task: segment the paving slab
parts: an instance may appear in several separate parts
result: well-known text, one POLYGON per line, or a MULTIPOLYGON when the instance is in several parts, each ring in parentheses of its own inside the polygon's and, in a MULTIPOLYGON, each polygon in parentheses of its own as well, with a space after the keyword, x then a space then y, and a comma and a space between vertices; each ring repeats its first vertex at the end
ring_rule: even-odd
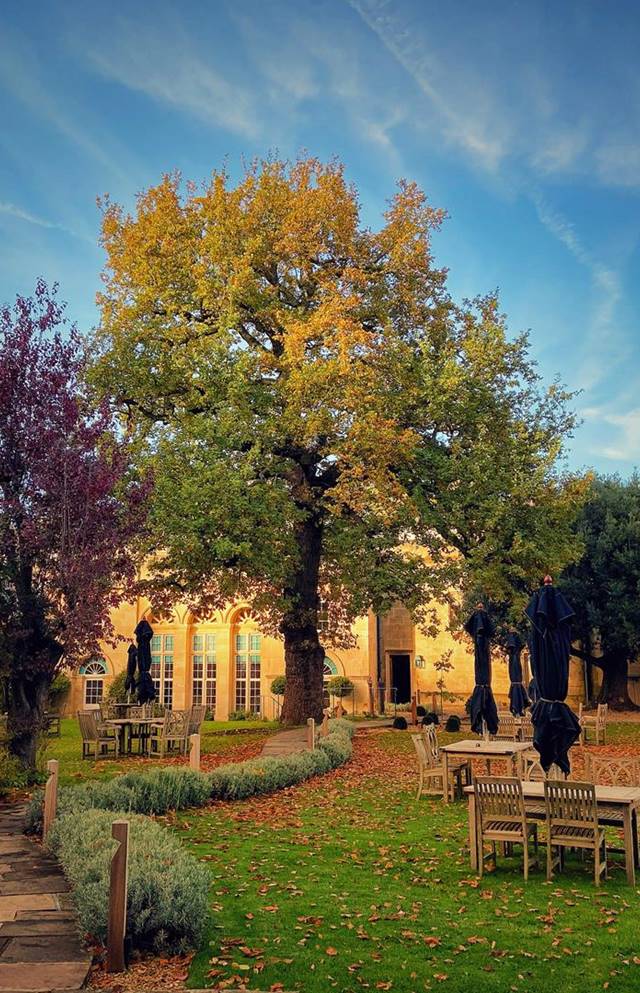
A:
POLYGON ((72 993, 82 988, 88 976, 91 960, 78 935, 77 919, 71 908, 68 884, 57 861, 34 841, 21 834, 24 810, 4 803, 0 808, 0 993, 72 993))

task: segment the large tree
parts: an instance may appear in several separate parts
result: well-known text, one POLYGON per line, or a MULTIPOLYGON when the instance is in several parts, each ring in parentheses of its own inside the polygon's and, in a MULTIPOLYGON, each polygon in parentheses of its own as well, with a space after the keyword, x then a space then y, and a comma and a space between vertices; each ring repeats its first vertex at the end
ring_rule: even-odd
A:
POLYGON ((593 665, 602 671, 600 699, 616 709, 625 709, 633 706, 628 694, 628 665, 640 655, 640 478, 635 473, 627 482, 615 476, 595 479, 591 497, 584 507, 577 522, 577 532, 584 546, 584 555, 562 575, 562 588, 576 611, 575 633, 577 638, 573 653, 586 662, 588 672, 593 665))
POLYGON ((541 390, 527 348, 526 335, 510 340, 494 295, 458 306, 447 291, 446 272, 433 264, 430 238, 444 219, 414 184, 401 183, 376 231, 362 226, 357 196, 337 162, 255 163, 235 185, 223 171, 201 190, 172 175, 139 196, 133 215, 107 200, 103 205, 103 244, 107 253, 95 374, 97 386, 117 402, 153 463, 156 480, 150 582, 156 593, 187 599, 196 610, 211 610, 231 596, 249 600, 264 626, 284 636, 286 688, 282 719, 290 723, 321 714, 324 648, 317 633, 320 598, 330 605, 330 639, 346 637, 352 617, 402 601, 426 624, 424 604, 450 587, 468 563, 501 593, 514 575, 532 580, 541 569, 563 565, 574 552, 569 526, 581 483, 556 476, 555 465, 573 421, 562 389, 541 390))
POLYGON ((62 665, 72 667, 97 650, 100 638, 113 636, 108 611, 118 603, 125 583, 130 590, 137 574, 130 547, 143 519, 146 488, 131 478, 128 448, 112 434, 113 418, 106 406, 96 408, 90 404, 81 383, 85 364, 82 344, 74 328, 65 327, 63 309, 52 292, 39 280, 33 297, 18 297, 14 306, 0 309, 0 667, 5 678, 9 747, 28 769, 35 768, 37 736, 42 727, 50 683, 62 665))

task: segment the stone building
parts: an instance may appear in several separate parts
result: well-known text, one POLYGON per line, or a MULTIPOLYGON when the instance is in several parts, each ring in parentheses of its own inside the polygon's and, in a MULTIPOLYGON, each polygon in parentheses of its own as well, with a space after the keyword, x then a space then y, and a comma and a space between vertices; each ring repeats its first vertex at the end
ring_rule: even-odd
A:
MULTIPOLYGON (((282 641, 262 633, 248 605, 232 604, 207 621, 196 620, 184 606, 177 605, 168 619, 154 619, 148 603, 140 600, 122 605, 112 613, 116 631, 126 639, 114 647, 104 644, 101 656, 90 659, 71 677, 72 689, 65 708, 68 713, 98 706, 114 677, 126 667, 127 647, 139 620, 145 616, 154 628, 152 674, 160 702, 177 709, 204 702, 216 719, 225 720, 232 711, 250 710, 270 718, 277 716, 280 701, 270 691, 273 678, 284 673, 284 654, 282 641)), ((369 710, 372 693, 377 711, 381 693, 387 705, 408 702, 415 692, 419 702, 431 709, 440 673, 434 664, 449 651, 452 668, 444 674, 447 708, 463 714, 464 704, 474 685, 473 648, 467 636, 453 637, 447 630, 448 606, 436 606, 441 626, 437 637, 427 637, 414 625, 407 610, 399 604, 380 618, 371 612, 353 624, 355 647, 344 650, 326 649, 325 680, 336 674, 346 676, 354 683, 354 694, 344 700, 345 710, 360 713, 369 710)), ((493 653, 493 686, 498 703, 506 703, 509 686, 506 661, 496 648, 493 653)), ((583 697, 582 665, 576 661, 571 666, 570 701, 575 702, 583 697)))

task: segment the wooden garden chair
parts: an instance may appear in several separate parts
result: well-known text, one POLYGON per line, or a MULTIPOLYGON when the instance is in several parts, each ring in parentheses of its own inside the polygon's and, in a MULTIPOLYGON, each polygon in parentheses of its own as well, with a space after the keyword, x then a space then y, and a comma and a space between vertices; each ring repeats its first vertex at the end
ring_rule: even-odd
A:
POLYGON ((595 714, 585 714, 583 711, 583 704, 580 702, 578 718, 582 729, 581 743, 586 745, 589 732, 593 732, 595 737, 595 744, 606 744, 606 734, 608 714, 608 704, 598 704, 597 709, 595 714))
POLYGON ((189 725, 190 710, 167 711, 161 724, 151 726, 150 747, 151 753, 164 757, 167 751, 177 748, 181 753, 186 751, 189 725))
POLYGON ((560 768, 556 765, 552 764, 548 773, 545 773, 541 765, 538 751, 532 750, 523 753, 524 773, 524 781, 543 781, 549 778, 556 780, 567 778, 560 768))
POLYGON ((600 826, 594 785, 589 783, 545 780, 544 785, 546 816, 547 846, 547 879, 551 880, 555 866, 562 868, 564 861, 564 849, 574 848, 584 851, 592 851, 594 855, 594 875, 596 887, 600 885, 601 876, 607 877, 607 853, 604 829, 600 826), (558 851, 554 859, 553 853, 554 847, 558 851))
POLYGON ((600 755, 585 750, 585 780, 598 785, 624 786, 635 787, 640 786, 640 756, 626 756, 600 755))
POLYGON ((489 857, 497 864, 497 844, 501 843, 509 846, 520 843, 523 847, 524 859, 524 880, 528 880, 529 869, 532 864, 537 865, 537 854, 538 846, 537 825, 527 821, 521 782, 516 778, 479 777, 475 779, 474 788, 478 821, 479 839, 479 876, 483 875, 485 857, 484 846, 488 841, 492 847, 489 857), (531 839, 534 844, 534 857, 529 859, 529 843, 531 839))
MULTIPOLYGON (((416 799, 420 799, 422 794, 444 796, 444 769, 443 764, 430 746, 428 738, 423 734, 411 734, 412 740, 417 754, 419 766, 419 784, 416 799)), ((463 766, 449 768, 450 778, 448 786, 450 792, 451 799, 462 796, 463 782, 463 766)))
POLYGON ((495 735, 491 736, 496 740, 510 740, 514 741, 518 739, 521 723, 520 719, 515 717, 510 713, 500 713, 498 729, 495 735))
MULTIPOLYGON (((138 750, 142 753, 146 752, 148 744, 150 732, 150 726, 147 724, 138 724, 132 723, 128 726, 129 736, 129 747, 130 751, 134 741, 138 741, 138 750)), ((145 705, 132 705, 127 708, 126 715, 127 720, 134 722, 138 720, 143 721, 151 716, 149 708, 145 705)))
POLYGON ((60 714, 54 711, 46 711, 43 716, 47 733, 51 737, 60 737, 61 733, 61 718, 60 714))
POLYGON ((82 759, 93 757, 96 761, 101 757, 109 757, 109 750, 113 748, 115 759, 119 754, 119 738, 117 733, 114 729, 108 728, 96 718, 96 711, 78 711, 77 713, 82 739, 82 759), (93 749, 94 755, 90 755, 93 749))
MULTIPOLYGON (((448 765, 450 772, 453 770, 461 770, 462 786, 470 786, 472 782, 472 771, 471 760, 463 757, 449 757, 448 765)), ((443 764, 441 760, 436 724, 424 725, 422 732, 426 739, 428 747, 432 754, 433 758, 434 764, 439 765, 443 764)))
POLYGON ((195 705, 191 707, 189 722, 188 736, 200 733, 201 726, 205 718, 207 707, 204 705, 195 705))

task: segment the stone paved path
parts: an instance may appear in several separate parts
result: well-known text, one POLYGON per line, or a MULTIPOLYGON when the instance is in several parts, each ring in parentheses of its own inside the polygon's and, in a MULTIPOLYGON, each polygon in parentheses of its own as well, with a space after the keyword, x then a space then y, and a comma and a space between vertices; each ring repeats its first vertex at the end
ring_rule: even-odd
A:
POLYGON ((269 736, 264 746, 261 754, 264 756, 281 756, 303 751, 307 749, 307 731, 306 727, 302 727, 280 732, 269 736))
POLYGON ((0 993, 48 993, 79 990, 84 984, 90 967, 90 958, 78 937, 76 918, 70 903, 69 886, 56 860, 47 855, 36 843, 22 834, 24 808, 0 803, 0 993))

